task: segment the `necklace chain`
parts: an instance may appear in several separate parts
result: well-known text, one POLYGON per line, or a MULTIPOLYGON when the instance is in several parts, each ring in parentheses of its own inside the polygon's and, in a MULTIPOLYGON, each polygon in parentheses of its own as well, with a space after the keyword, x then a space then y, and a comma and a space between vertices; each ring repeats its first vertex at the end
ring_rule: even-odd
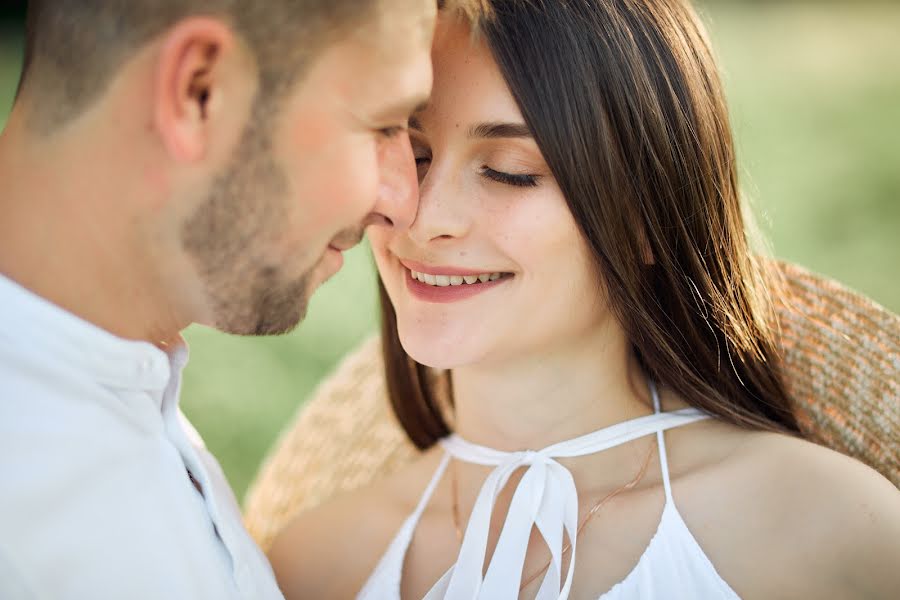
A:
MULTIPOLYGON (((611 492, 597 501, 583 518, 576 531, 576 540, 590 519, 598 512, 600 508, 621 493, 633 489, 643 478, 648 467, 653 451, 654 445, 651 446, 637 475, 631 481, 611 492)), ((451 459, 452 513, 456 535, 459 543, 462 542, 463 535, 459 507, 458 480, 456 466, 456 459, 451 459)), ((549 568, 552 558, 549 558, 543 567, 524 579, 520 587, 520 592, 549 568)), ((565 556, 571 548, 571 540, 563 548, 561 556, 565 556)))

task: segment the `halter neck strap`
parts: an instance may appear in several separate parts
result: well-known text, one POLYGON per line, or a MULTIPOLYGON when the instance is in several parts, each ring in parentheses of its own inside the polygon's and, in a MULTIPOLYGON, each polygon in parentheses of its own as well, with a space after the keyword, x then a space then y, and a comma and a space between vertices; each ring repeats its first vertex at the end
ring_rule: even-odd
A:
POLYGON ((469 442, 456 434, 439 441, 447 453, 445 459, 452 457, 465 462, 495 467, 484 483, 475 502, 456 563, 426 596, 425 600, 460 600, 506 598, 517 598, 529 539, 533 528, 537 527, 551 553, 551 562, 544 576, 537 596, 538 600, 566 600, 571 589, 577 542, 578 497, 573 477, 569 470, 556 460, 593 454, 654 433, 660 438, 663 431, 709 418, 707 414, 693 408, 659 413, 659 401, 655 386, 650 385, 656 413, 634 419, 538 450, 504 452, 469 442), (517 486, 495 550, 486 572, 482 578, 492 512, 498 496, 516 470, 523 467, 527 468, 517 486), (571 545, 567 576, 561 587, 562 557, 565 533, 571 545))
POLYGON ((470 442, 455 434, 450 435, 439 442, 450 455, 461 461, 487 466, 498 466, 514 462, 521 464, 529 464, 538 457, 559 458, 570 458, 592 454, 627 443, 644 436, 694 422, 709 416, 692 407, 675 411, 648 415, 614 425, 585 435, 552 445, 537 451, 531 450, 504 452, 470 442))

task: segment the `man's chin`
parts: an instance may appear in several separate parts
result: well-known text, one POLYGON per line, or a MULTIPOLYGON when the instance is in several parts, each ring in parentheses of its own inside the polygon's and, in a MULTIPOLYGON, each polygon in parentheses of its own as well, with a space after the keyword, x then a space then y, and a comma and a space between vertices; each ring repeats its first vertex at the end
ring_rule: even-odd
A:
POLYGON ((261 336, 270 336, 287 334, 293 331, 305 319, 308 309, 308 297, 304 294, 299 303, 290 309, 285 305, 274 307, 267 311, 261 311, 254 330, 248 335, 261 336))
POLYGON ((256 321, 243 321, 231 320, 224 322, 219 322, 211 326, 221 332, 232 335, 253 337, 276 336, 287 334, 295 330, 305 317, 305 310, 292 316, 281 314, 274 318, 270 315, 261 315, 256 321))
POLYGON ((291 284, 277 288, 261 289, 255 297, 247 299, 243 309, 234 310, 238 307, 233 304, 222 306, 214 327, 225 333, 244 336, 273 336, 286 334, 296 329, 306 316, 308 308, 308 300, 311 293, 306 277, 291 284))

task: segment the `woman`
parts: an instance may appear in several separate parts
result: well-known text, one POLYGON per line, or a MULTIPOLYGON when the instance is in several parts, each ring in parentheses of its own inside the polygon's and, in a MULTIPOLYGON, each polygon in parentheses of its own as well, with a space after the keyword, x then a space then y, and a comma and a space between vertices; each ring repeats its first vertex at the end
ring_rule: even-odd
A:
POLYGON ((409 437, 425 451, 418 460, 385 479, 298 517, 278 538, 270 555, 285 594, 289 598, 834 598, 891 597, 900 587, 900 494, 887 480, 851 459, 799 439, 780 375, 766 292, 775 284, 748 248, 736 183, 734 155, 723 96, 707 44, 694 13, 679 0, 493 0, 485 11, 464 17, 443 13, 433 48, 435 80, 432 102, 409 122, 420 177, 420 206, 410 227, 369 232, 383 287, 384 348, 391 402, 409 437))

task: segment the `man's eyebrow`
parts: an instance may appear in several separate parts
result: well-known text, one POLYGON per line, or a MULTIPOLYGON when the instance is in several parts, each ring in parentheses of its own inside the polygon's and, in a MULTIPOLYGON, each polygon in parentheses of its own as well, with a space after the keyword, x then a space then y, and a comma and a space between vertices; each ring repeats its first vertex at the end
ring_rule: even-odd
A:
POLYGON ((425 109, 428 104, 428 97, 419 97, 410 102, 403 102, 389 107, 379 113, 376 117, 376 119, 381 119, 389 117, 394 117, 406 114, 412 114, 417 113, 425 109))
POLYGON ((497 122, 486 122, 471 126, 467 134, 471 138, 533 138, 533 135, 528 126, 523 123, 497 122))

